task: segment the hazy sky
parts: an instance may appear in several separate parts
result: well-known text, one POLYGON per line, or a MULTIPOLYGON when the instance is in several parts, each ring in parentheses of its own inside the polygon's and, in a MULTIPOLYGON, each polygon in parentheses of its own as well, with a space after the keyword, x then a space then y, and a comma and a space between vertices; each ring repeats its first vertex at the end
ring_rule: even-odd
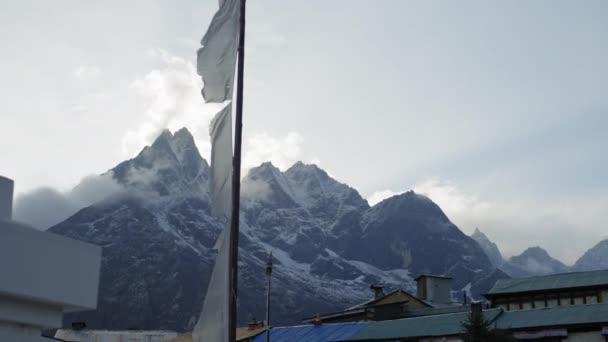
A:
MULTIPOLYGON (((245 112, 245 164, 249 167, 269 159, 283 169, 298 159, 319 164, 340 181, 350 184, 372 201, 413 188, 432 197, 464 232, 471 233, 477 226, 498 244, 505 255, 517 254, 528 246, 539 245, 569 264, 608 233, 608 134, 608 1, 547 1, 250 0, 248 6, 245 112)), ((189 126, 204 156, 208 157, 207 123, 217 107, 204 106, 199 94, 201 83, 194 71, 195 51, 217 5, 217 0, 117 1, 26 1, 6 3, 0 12, 1 97, 0 174, 16 179, 18 193, 27 195, 44 185, 66 193, 85 176, 100 173, 129 158, 166 126, 172 129, 189 126)))

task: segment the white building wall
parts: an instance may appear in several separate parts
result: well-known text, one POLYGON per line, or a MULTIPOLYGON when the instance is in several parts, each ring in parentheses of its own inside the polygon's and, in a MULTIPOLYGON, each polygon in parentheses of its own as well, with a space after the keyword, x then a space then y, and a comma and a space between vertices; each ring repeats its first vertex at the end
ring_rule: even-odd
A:
POLYGON ((38 230, 11 220, 13 189, 13 181, 0 176, 0 342, 50 342, 41 336, 42 330, 61 326, 63 312, 74 310, 96 309, 102 248, 54 234, 38 230))
POLYGON ((0 272, 9 276, 3 277, 0 283, 0 293, 9 293, 14 296, 49 302, 62 303, 65 309, 95 309, 97 304, 98 287, 101 262, 101 248, 96 246, 32 228, 15 222, 0 221, 0 272))
POLYGON ((174 339, 179 335, 175 332, 171 331, 117 331, 95 330, 73 331, 75 330, 58 330, 55 337, 67 341, 94 342, 162 342, 174 339))
POLYGON ((569 333, 567 338, 562 341, 573 342, 604 342, 607 340, 601 335, 601 331, 597 330, 599 331, 587 332, 581 332, 569 333))
POLYGON ((40 328, 32 326, 26 325, 16 324, 5 322, 0 322, 0 341, 5 342, 50 342, 50 340, 46 338, 41 337, 41 333, 40 328))
POLYGON ((62 308, 57 305, 52 305, 41 303, 5 296, 0 296, 0 322, 15 323, 23 325, 27 325, 46 328, 56 328, 61 326, 62 322, 62 308))

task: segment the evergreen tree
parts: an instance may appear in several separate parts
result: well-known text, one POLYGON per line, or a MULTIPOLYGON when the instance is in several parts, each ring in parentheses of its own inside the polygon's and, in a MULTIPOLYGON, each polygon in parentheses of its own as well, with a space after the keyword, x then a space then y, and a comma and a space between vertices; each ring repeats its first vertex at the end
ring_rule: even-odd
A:
POLYGON ((462 337, 464 342, 508 342, 515 341, 512 336, 508 331, 492 328, 492 323, 489 321, 484 319, 482 314, 480 312, 476 313, 473 309, 469 314, 467 320, 462 323, 464 330, 462 337))

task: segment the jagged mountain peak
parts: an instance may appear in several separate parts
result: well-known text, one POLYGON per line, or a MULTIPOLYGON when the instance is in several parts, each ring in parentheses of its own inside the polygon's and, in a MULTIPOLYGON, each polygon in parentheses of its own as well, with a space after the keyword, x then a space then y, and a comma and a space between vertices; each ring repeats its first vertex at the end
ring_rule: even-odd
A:
POLYGON ((321 210, 326 215, 334 216, 342 205, 358 208, 367 208, 367 204, 356 190, 332 178, 322 169, 314 164, 305 164, 301 162, 297 162, 284 172, 279 169, 270 162, 265 162, 259 166, 250 169, 243 182, 245 188, 263 188, 267 190, 263 200, 266 205, 275 205, 282 208, 288 208, 301 207, 306 209, 321 210))
POLYGON ((597 270, 608 269, 608 239, 605 239, 596 244, 596 245, 585 252, 576 262, 573 268, 578 271, 588 271, 597 270))
POLYGON ((163 130, 151 145, 147 146, 134 158, 121 163, 111 170, 114 178, 120 183, 129 187, 134 190, 152 191, 162 196, 173 194, 184 191, 197 196, 206 196, 206 188, 209 172, 209 166, 206 160, 202 158, 197 148, 193 137, 185 127, 173 134, 168 130, 163 130))
POLYGON ((433 216, 445 222, 449 222, 449 220, 438 205, 425 195, 421 195, 411 190, 388 198, 376 204, 371 208, 375 211, 386 213, 386 212, 399 213, 407 213, 411 216, 433 216))
MULTIPOLYGON (((414 288, 412 275, 423 273, 453 275, 455 290, 468 286, 478 294, 486 291, 501 274, 492 268, 481 248, 449 221, 438 206, 425 196, 410 192, 389 199, 371 208, 356 190, 330 176, 317 165, 297 163, 284 172, 268 162, 250 170, 243 180, 239 253, 239 302, 242 322, 246 315, 259 315, 263 310, 264 268, 268 250, 272 250, 276 261, 273 279, 277 292, 273 300, 278 324, 293 323, 316 312, 330 312, 349 307, 367 298, 370 283, 383 283, 391 287, 414 288)), ((208 165, 200 156, 190 133, 185 129, 173 133, 165 131, 136 157, 120 164, 111 170, 114 177, 134 190, 140 190, 155 201, 153 207, 139 197, 127 198, 88 207, 50 230, 56 233, 104 246, 98 311, 89 313, 76 313, 69 319, 91 322, 90 326, 101 329, 152 328, 190 330, 198 317, 216 252, 212 250, 223 223, 210 215, 207 195, 208 165)))
POLYGON ((569 270, 566 265, 550 256, 548 252, 539 246, 535 246, 527 249, 519 255, 511 257, 501 268, 512 277, 522 277, 538 275, 543 275, 566 272, 569 270))
POLYGON ((512 259, 515 258, 522 258, 531 257, 541 259, 553 259, 546 250, 539 246, 534 246, 528 248, 518 256, 513 257, 512 259))
POLYGON ((322 175, 329 178, 329 176, 326 171, 321 168, 317 165, 313 163, 311 164, 307 164, 301 161, 298 161, 295 163, 289 168, 284 172, 287 173, 309 173, 322 175))
POLYGON ((490 260, 494 267, 499 267, 505 262, 496 244, 489 239, 477 226, 474 232, 471 236, 481 247, 484 251, 490 260))

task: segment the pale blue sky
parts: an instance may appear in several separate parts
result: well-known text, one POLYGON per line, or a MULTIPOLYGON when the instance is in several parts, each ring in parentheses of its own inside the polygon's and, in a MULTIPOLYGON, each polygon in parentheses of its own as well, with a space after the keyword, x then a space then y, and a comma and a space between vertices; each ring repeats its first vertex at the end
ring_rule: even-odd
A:
MULTIPOLYGON (((248 167, 269 158, 283 168, 298 159, 317 162, 338 179, 358 189, 366 198, 379 191, 399 192, 413 188, 429 193, 467 234, 478 226, 510 256, 531 245, 539 245, 569 264, 608 233, 608 161, 605 156, 608 143, 608 1, 553 1, 249 0, 248 5, 245 117, 245 151, 248 167)), ((188 124, 204 154, 208 152, 207 123, 215 108, 202 106, 192 68, 196 47, 217 5, 217 0, 177 1, 116 1, 94 2, 60 0, 51 2, 28 1, 6 4, 0 12, 2 110, 0 144, 0 173, 15 179, 21 194, 46 185, 66 192, 86 175, 99 173, 131 156, 165 124, 173 129, 188 124)))

